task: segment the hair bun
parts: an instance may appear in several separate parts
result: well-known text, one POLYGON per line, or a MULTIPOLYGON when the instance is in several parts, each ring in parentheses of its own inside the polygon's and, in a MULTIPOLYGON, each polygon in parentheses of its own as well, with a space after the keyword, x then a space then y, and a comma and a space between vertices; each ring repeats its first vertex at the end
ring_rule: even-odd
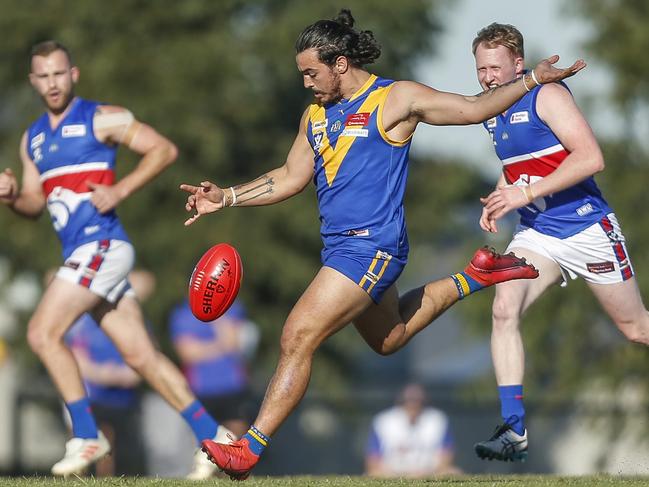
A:
POLYGON ((334 20, 338 23, 347 27, 352 28, 355 22, 350 10, 348 9, 341 9, 340 11, 334 20))

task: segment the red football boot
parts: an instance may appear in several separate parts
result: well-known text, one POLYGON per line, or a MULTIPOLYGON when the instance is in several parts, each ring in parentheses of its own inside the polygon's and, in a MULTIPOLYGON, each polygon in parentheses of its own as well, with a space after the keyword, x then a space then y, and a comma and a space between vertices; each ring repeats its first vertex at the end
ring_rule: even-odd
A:
POLYGON ((233 442, 229 444, 218 443, 211 440, 207 439, 202 442, 202 451, 206 453, 210 461, 217 465, 221 471, 229 475, 232 480, 244 480, 248 478, 252 469, 259 460, 259 456, 254 454, 249 447, 248 440, 244 438, 233 442))
POLYGON ((539 276, 538 270, 532 265, 527 263, 525 259, 517 257, 513 252, 503 255, 499 254, 493 249, 486 246, 476 251, 468 266, 464 270, 465 273, 484 286, 490 286, 498 283, 516 279, 533 279, 539 276))

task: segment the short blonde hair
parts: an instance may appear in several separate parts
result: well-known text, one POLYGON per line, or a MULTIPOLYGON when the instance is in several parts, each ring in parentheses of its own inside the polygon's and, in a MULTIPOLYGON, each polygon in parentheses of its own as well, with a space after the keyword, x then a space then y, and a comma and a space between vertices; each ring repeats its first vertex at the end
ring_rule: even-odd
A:
POLYGON ((510 50, 515 56, 524 58, 524 45, 523 36, 517 28, 509 24, 500 24, 494 22, 480 30, 472 43, 472 52, 475 55, 478 46, 483 42, 486 47, 491 49, 499 46, 503 46, 510 50))

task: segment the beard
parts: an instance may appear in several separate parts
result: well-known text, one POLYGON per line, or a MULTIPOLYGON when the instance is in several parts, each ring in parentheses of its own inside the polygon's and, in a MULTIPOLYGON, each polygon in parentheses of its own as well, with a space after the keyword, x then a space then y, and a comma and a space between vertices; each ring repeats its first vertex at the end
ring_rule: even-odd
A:
POLYGON ((317 100, 322 104, 327 104, 336 103, 342 99, 341 86, 342 82, 341 79, 340 74, 332 70, 331 73, 331 88, 326 92, 319 91, 315 93, 320 95, 320 98, 317 100))
POLYGON ((60 92, 56 100, 52 100, 48 95, 42 97, 43 101, 47 108, 51 113, 55 115, 59 115, 65 111, 74 97, 73 91, 70 91, 67 93, 60 92))

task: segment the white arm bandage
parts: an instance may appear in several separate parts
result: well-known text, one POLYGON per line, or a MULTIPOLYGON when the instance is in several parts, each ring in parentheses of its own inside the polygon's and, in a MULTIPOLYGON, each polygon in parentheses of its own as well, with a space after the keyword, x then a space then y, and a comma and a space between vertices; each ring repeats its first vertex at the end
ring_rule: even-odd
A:
POLYGON ((129 145, 132 140, 134 134, 129 131, 135 122, 135 116, 128 110, 124 110, 117 112, 103 113, 99 112, 95 114, 93 121, 94 127, 95 130, 118 129, 115 139, 117 142, 129 145))

